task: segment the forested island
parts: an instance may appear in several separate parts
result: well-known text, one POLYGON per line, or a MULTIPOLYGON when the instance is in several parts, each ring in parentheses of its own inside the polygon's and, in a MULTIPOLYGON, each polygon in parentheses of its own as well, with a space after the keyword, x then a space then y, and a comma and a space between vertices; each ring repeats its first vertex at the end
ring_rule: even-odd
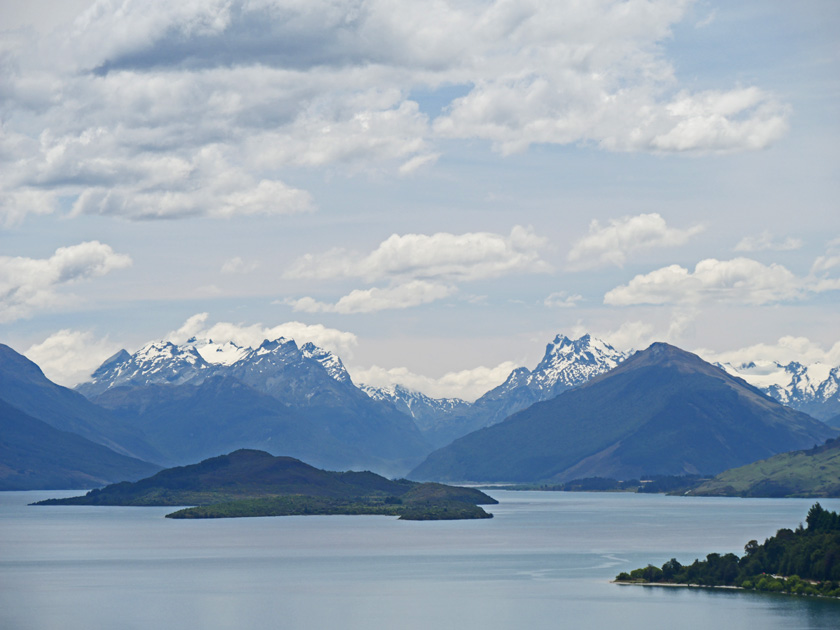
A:
POLYGON ((808 512, 805 528, 801 525, 794 530, 782 529, 761 544, 754 540, 747 542, 742 558, 730 553, 723 555, 716 553, 709 554, 704 561, 697 559, 690 565, 682 565, 673 558, 659 567, 651 565, 621 573, 615 579, 616 583, 690 585, 713 587, 734 587, 751 590, 789 593, 799 595, 815 595, 840 598, 840 514, 826 510, 817 502, 808 512))
POLYGON ((122 482, 93 490, 82 496, 41 501, 34 505, 184 506, 193 506, 168 514, 167 518, 221 518, 262 516, 362 514, 393 515, 405 520, 443 520, 492 518, 480 506, 498 502, 479 490, 433 483, 420 483, 404 479, 390 480, 370 472, 334 472, 321 470, 291 457, 276 457, 262 451, 240 450, 191 465, 167 469, 138 482, 122 482))

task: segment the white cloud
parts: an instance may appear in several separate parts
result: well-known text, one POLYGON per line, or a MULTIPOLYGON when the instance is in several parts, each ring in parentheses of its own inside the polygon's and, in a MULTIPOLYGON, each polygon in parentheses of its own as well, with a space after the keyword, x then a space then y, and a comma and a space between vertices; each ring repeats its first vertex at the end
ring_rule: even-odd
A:
POLYGON ((392 235, 367 255, 334 249, 318 255, 308 254, 298 259, 286 273, 286 277, 324 279, 342 277, 357 277, 370 282, 388 280, 389 286, 354 290, 333 304, 306 297, 285 301, 296 310, 306 312, 367 313, 390 309, 404 309, 436 301, 448 297, 457 291, 456 283, 486 279, 516 273, 536 273, 549 271, 551 267, 540 258, 538 250, 547 244, 546 239, 536 236, 531 228, 515 226, 509 236, 483 232, 459 234, 448 233, 392 235))
POLYGON ((698 310, 692 307, 687 308, 679 307, 673 309, 663 317, 658 317, 655 323, 651 320, 639 321, 641 320, 624 321, 616 327, 586 326, 580 323, 572 327, 570 334, 578 337, 585 334, 590 334, 605 341, 617 349, 627 352, 643 350, 655 342, 667 342, 682 347, 686 347, 686 339, 693 339, 693 328, 699 314, 698 310))
POLYGON ((793 237, 788 237, 783 240, 778 241, 774 241, 773 234, 766 230, 757 235, 747 236, 741 239, 735 246, 734 251, 750 252, 770 250, 779 251, 787 251, 800 249, 804 243, 801 239, 793 237))
POLYGON ((698 304, 708 302, 732 302, 759 305, 800 299, 811 292, 822 292, 840 288, 840 280, 805 278, 796 276, 782 265, 774 264, 766 265, 747 258, 737 258, 727 261, 708 259, 698 262, 693 272, 678 265, 671 265, 646 274, 636 276, 626 285, 617 287, 606 293, 604 303, 609 305, 658 304, 698 304))
POLYGON ((789 108, 778 103, 770 95, 754 87, 723 92, 714 90, 696 94, 683 92, 665 108, 669 129, 662 131, 646 141, 651 148, 672 152, 687 152, 694 151, 722 153, 741 150, 760 150, 784 135, 788 129, 789 108))
POLYGON ((10 192, 4 193, 0 188, 0 221, 6 228, 20 223, 29 214, 50 214, 57 208, 57 201, 55 195, 49 191, 27 188, 23 188, 10 192))
POLYGON ((75 21, 56 30, 6 38, 3 43, 9 62, 0 63, 5 123, 0 129, 0 212, 5 223, 19 222, 29 213, 54 211, 60 201, 76 199, 73 212, 146 219, 290 213, 312 209, 310 193, 289 185, 286 171, 295 168, 380 170, 400 176, 434 162, 449 139, 486 139, 504 154, 523 150, 533 143, 592 143, 610 151, 723 152, 761 149, 786 132, 789 108, 756 85, 689 92, 678 83, 666 49, 675 25, 690 17, 690 0, 650 0, 646 2, 556 0, 416 3, 405 0, 215 0, 196 2, 112 0, 95 3, 75 21), (434 92, 443 86, 465 86, 467 93, 445 105, 433 121, 409 95, 415 90, 434 92))
POLYGON ((818 257, 813 264, 811 270, 811 274, 815 274, 824 273, 836 267, 840 266, 840 238, 835 238, 828 243, 826 247, 826 251, 824 255, 818 257))
POLYGON ((421 280, 414 280, 402 284, 398 284, 385 288, 373 288, 353 291, 342 297, 334 304, 317 301, 310 297, 306 297, 288 301, 294 310, 312 313, 321 312, 329 312, 345 314, 368 313, 392 309, 403 309, 413 307, 443 299, 455 293, 456 289, 452 286, 421 280))
POLYGON ((811 270, 814 274, 827 271, 836 267, 840 266, 840 254, 833 255, 829 254, 827 255, 818 257, 813 264, 811 270))
POLYGON ((473 401, 491 389, 502 383, 517 366, 514 362, 507 361, 493 367, 480 366, 472 369, 449 372, 437 378, 417 374, 404 367, 384 368, 377 366, 366 368, 348 368, 355 382, 377 387, 386 387, 398 384, 413 390, 422 392, 430 397, 441 398, 455 397, 473 401))
MULTIPOLYGON (((85 214, 119 216, 132 219, 182 218, 192 216, 227 218, 238 215, 277 215, 307 212, 314 209, 314 202, 308 192, 290 187, 280 181, 263 179, 258 181, 243 169, 233 166, 219 147, 205 147, 193 154, 177 158, 114 156, 101 166, 109 171, 108 175, 66 173, 60 164, 56 172, 50 174, 49 180, 79 177, 91 178, 89 183, 77 197, 72 209, 72 215, 85 214)), ((81 164, 85 164, 85 158, 79 158, 81 164)), ((72 160, 73 171, 77 162, 72 160)))
POLYGON ((33 345, 22 354, 37 364, 48 378, 54 382, 67 387, 72 387, 88 379, 95 369, 121 348, 106 338, 96 339, 91 331, 78 331, 63 329, 51 335, 41 343, 33 345))
POLYGON ((570 295, 562 291, 550 294, 544 301, 544 305, 550 308, 569 308, 576 307, 583 298, 581 295, 576 294, 570 295))
POLYGON ((331 328, 318 324, 312 325, 295 321, 287 322, 274 326, 265 326, 259 323, 249 325, 226 322, 218 322, 208 326, 209 313, 199 313, 192 316, 178 329, 167 334, 164 338, 177 344, 183 343, 192 337, 210 339, 218 343, 232 342, 242 347, 258 347, 265 339, 272 340, 282 337, 295 340, 300 345, 309 341, 344 358, 350 357, 358 342, 356 334, 331 328))
POLYGON ((784 336, 772 343, 760 343, 745 347, 721 352, 717 352, 707 349, 696 350, 707 361, 726 363, 737 365, 754 361, 775 361, 784 364, 794 361, 806 365, 818 363, 834 366, 840 365, 840 341, 827 349, 822 344, 812 341, 806 337, 784 336))
POLYGON ((287 278, 306 278, 358 277, 370 281, 392 278, 437 279, 456 281, 468 281, 492 278, 519 272, 547 272, 551 267, 539 257, 538 250, 546 246, 547 240, 534 234, 531 228, 515 226, 509 236, 484 232, 457 234, 445 233, 392 235, 366 256, 335 249, 320 255, 307 255, 297 260, 286 274, 287 278))
POLYGON ((221 272, 224 274, 229 274, 233 275, 238 274, 244 274, 251 273, 260 267, 259 263, 255 261, 246 262, 240 257, 236 256, 229 259, 224 262, 221 268, 221 272))
POLYGON ((602 266, 610 264, 622 266, 631 252, 654 247, 672 247, 681 245, 694 235, 702 231, 704 227, 697 225, 684 230, 668 227, 664 219, 657 212, 610 220, 608 225, 601 225, 596 219, 590 223, 589 234, 575 243, 566 258, 573 269, 583 269, 602 266))
POLYGON ((650 322, 634 321, 622 322, 617 328, 609 328, 605 329, 593 328, 579 323, 569 329, 569 334, 574 337, 579 337, 585 334, 589 334, 610 344, 615 348, 626 352, 644 349, 655 341, 668 341, 663 333, 657 330, 650 322))
POLYGON ((32 312, 58 306, 72 297, 60 291, 61 287, 106 274, 113 270, 129 267, 132 263, 130 256, 115 253, 111 247, 94 240, 67 247, 58 248, 49 259, 0 256, 0 322, 11 321, 29 316, 32 312))

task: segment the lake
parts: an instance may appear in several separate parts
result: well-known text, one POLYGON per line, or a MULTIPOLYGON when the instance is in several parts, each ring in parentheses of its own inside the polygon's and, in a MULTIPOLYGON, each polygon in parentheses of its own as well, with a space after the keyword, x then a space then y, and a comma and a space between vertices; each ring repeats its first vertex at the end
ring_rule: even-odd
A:
MULTIPOLYGON (((476 521, 406 522, 379 516, 320 516, 208 520, 169 520, 162 517, 173 508, 134 508, 78 506, 28 507, 28 502, 80 492, 0 492, 0 629, 16 630, 167 629, 171 628, 396 629, 649 629, 668 628, 691 629, 834 630, 840 627, 840 601, 707 589, 622 586, 609 583, 617 573, 651 563, 659 566, 673 556, 685 564, 712 552, 743 554, 743 545, 752 538, 761 542, 782 527, 794 528, 803 521, 814 500, 694 498, 636 494, 489 491, 501 504, 487 507, 496 518, 476 521)), ((825 509, 840 510, 840 500, 821 500, 825 509)))

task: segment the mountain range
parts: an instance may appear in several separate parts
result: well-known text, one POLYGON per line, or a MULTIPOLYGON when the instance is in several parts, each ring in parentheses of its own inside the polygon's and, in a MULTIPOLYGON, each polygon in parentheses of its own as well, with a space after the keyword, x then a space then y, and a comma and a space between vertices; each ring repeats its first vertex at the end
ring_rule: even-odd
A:
POLYGON ((439 447, 473 431, 500 422, 512 414, 538 402, 550 399, 571 388, 583 384, 591 378, 615 367, 629 355, 588 334, 574 340, 559 334, 546 347, 543 358, 533 370, 523 367, 513 370, 503 383, 487 392, 472 403, 455 398, 433 399, 399 386, 379 389, 368 387, 362 387, 371 397, 389 401, 413 418, 432 446, 439 447))
POLYGON ((779 453, 820 444, 837 432, 807 415, 785 407, 741 380, 691 354, 667 344, 657 343, 633 355, 615 368, 549 400, 532 405, 500 423, 469 434, 436 451, 409 474, 414 479, 526 482, 560 482, 592 476, 614 477, 618 479, 637 478, 645 474, 677 475, 682 474, 715 473, 779 453))
POLYGON ((782 404, 804 412, 833 426, 840 427, 840 366, 833 367, 822 363, 804 365, 798 362, 781 363, 769 361, 753 361, 739 364, 722 363, 718 365, 731 374, 742 378, 782 404))
MULTIPOLYGON (((544 403, 617 370, 633 357, 588 334, 575 340, 558 334, 546 347, 542 360, 531 370, 523 367, 513 370, 505 381, 472 403, 457 398, 435 399, 401 386, 382 388, 355 385, 339 357, 309 342, 300 346, 288 339, 266 340, 255 348, 194 338, 180 345, 165 341, 151 343, 132 354, 123 350, 106 360, 92 375, 90 380, 73 391, 50 382, 36 365, 7 346, 0 345, 0 399, 26 416, 31 435, 45 435, 44 427, 35 428, 34 420, 112 450, 115 454, 165 466, 190 463, 242 448, 257 449, 295 457, 327 469, 370 469, 393 476, 405 475, 432 451, 544 403)), ((840 406, 837 390, 838 368, 753 363, 720 368, 760 388, 766 394, 789 405, 813 409, 816 416, 832 418, 832 405, 840 406)), ((91 470, 82 473, 84 479, 115 480, 91 470)), ((134 474, 131 466, 126 465, 126 478, 134 474)), ((52 480, 68 472, 53 471, 52 480)), ((790 449, 814 445, 795 443, 790 449)), ((817 441, 822 432, 811 433, 817 441)))
POLYGON ((220 345, 208 340, 190 339, 187 343, 155 342, 130 355, 123 351, 106 360, 77 391, 141 430, 152 445, 164 455, 166 464, 183 464, 242 448, 267 450, 300 458, 322 468, 373 468, 389 474, 403 474, 429 451, 429 446, 412 419, 385 402, 374 400, 354 385, 339 358, 309 343, 300 347, 291 339, 265 340, 258 348, 243 348, 230 343, 220 345))

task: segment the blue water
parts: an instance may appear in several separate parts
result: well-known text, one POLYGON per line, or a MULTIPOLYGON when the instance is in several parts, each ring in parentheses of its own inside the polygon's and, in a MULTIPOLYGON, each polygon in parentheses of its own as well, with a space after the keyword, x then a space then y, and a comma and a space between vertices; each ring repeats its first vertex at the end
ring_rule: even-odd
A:
MULTIPOLYGON (((489 508, 496 516, 493 520, 413 523, 377 516, 292 517, 190 521, 163 519, 171 508, 29 507, 25 504, 48 497, 78 494, 63 492, 0 493, 0 626, 3 630, 176 628, 393 629, 626 629, 840 629, 840 601, 715 590, 621 586, 608 582, 619 572, 652 563, 660 565, 673 556, 685 564, 712 552, 741 552, 748 539, 763 540, 782 527, 794 527, 802 522, 813 500, 688 498, 626 494, 550 493, 490 491, 502 503, 489 508)), ((825 508, 840 511, 840 500, 823 500, 825 508)))

